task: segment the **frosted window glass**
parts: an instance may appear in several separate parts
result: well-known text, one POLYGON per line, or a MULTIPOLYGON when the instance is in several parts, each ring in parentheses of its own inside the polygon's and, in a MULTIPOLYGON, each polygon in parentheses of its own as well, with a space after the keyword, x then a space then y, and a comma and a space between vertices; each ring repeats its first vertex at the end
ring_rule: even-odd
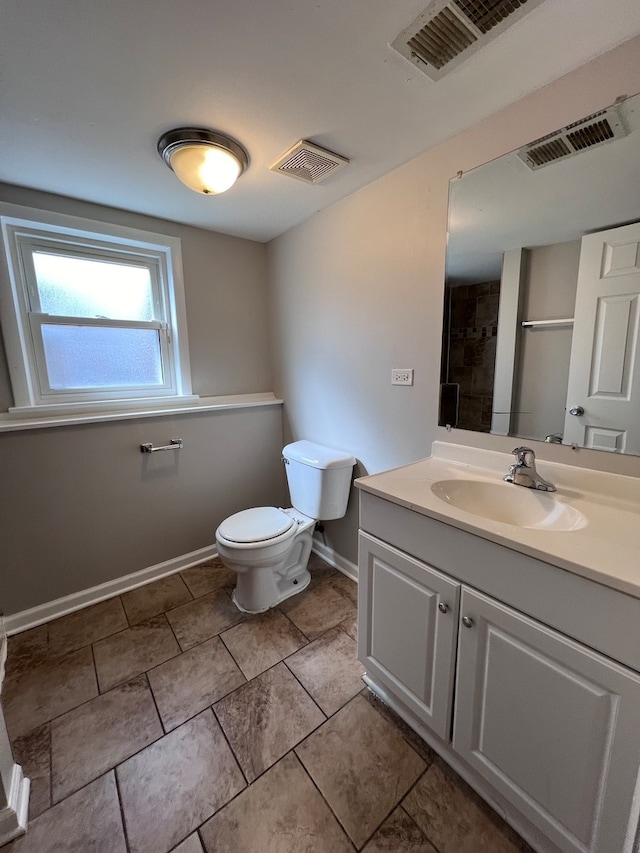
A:
POLYGON ((163 379, 160 353, 159 332, 154 329, 131 329, 43 324, 41 327, 50 386, 52 390, 163 385, 163 379))
POLYGON ((32 254, 36 275, 37 285, 42 312, 54 315, 149 321, 154 319, 152 284, 148 268, 121 263, 52 254, 42 251, 36 251, 32 254))

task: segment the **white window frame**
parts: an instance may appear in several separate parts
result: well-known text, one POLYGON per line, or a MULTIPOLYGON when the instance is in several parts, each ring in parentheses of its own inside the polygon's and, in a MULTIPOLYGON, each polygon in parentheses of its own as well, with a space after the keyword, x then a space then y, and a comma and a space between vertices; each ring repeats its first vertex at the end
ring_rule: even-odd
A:
POLYGON ((44 412, 71 413, 80 410, 110 411, 144 405, 193 402, 198 399, 191 391, 191 387, 182 268, 181 243, 177 238, 15 205, 0 203, 0 221, 3 249, 0 267, 0 300, 2 327, 15 404, 9 411, 16 414, 41 416, 44 412), (164 381, 162 385, 60 390, 49 388, 41 328, 44 322, 50 324, 154 329, 158 332, 164 381), (57 316, 41 314, 32 257, 36 249, 96 260, 105 260, 142 266, 150 271, 155 318, 151 321, 126 321, 57 316))

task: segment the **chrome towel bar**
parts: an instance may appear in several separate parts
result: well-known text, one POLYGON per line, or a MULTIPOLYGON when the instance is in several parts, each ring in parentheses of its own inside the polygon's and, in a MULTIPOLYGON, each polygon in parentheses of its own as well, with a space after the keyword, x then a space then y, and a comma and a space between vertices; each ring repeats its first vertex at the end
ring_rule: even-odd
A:
POLYGON ((142 453, 151 453, 160 451, 177 450, 181 449, 183 446, 183 439, 171 439, 169 445, 154 447, 152 443, 141 444, 140 449, 142 453))

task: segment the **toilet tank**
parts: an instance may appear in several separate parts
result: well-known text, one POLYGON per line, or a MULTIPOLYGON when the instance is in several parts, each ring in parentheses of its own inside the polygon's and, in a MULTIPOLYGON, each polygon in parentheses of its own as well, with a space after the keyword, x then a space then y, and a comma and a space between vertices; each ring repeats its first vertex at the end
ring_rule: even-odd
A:
POLYGON ((319 520, 329 520, 343 517, 346 511, 355 457, 348 454, 307 441, 303 440, 288 444, 283 451, 285 466, 292 505, 307 516, 319 520))

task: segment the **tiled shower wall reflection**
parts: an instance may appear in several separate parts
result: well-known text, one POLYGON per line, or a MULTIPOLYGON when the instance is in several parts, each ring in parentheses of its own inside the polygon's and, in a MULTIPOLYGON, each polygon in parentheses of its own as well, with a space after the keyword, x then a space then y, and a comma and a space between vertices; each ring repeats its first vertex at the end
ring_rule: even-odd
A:
POLYGON ((449 291, 449 327, 448 331, 449 357, 447 382, 459 384, 459 410, 457 428, 488 432, 491 426, 500 284, 499 280, 452 287, 449 291))

